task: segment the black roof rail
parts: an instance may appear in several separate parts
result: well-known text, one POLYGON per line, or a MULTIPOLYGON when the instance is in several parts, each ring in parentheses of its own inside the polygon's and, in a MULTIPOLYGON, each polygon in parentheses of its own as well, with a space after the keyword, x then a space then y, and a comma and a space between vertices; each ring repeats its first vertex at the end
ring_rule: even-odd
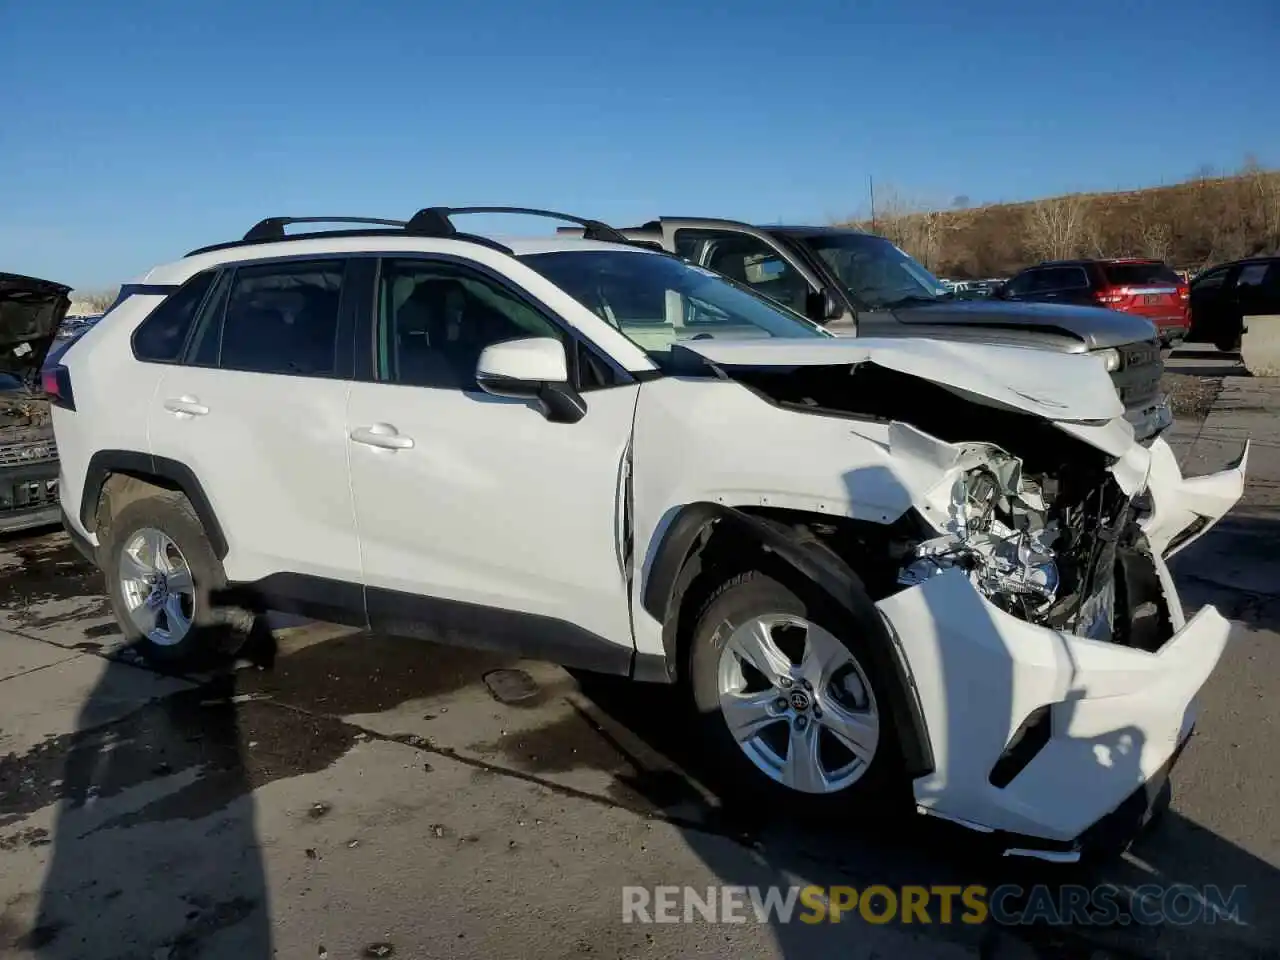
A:
POLYGON ((587 239, 624 244, 633 244, 623 233, 600 221, 542 209, 494 206, 490 207, 432 207, 420 209, 408 221, 382 218, 340 216, 328 217, 267 217, 253 225, 240 240, 209 245, 190 251, 186 257, 239 246, 297 240, 367 236, 406 235, 453 239, 474 243, 509 254, 513 251, 498 240, 458 231, 450 219, 457 214, 502 213, 543 217, 566 221, 582 228, 582 236, 587 239), (361 229, 285 234, 285 226, 306 223, 361 224, 361 229))
POLYGON ((376 218, 351 217, 271 217, 263 219, 250 228, 242 238, 243 243, 261 243, 289 239, 284 230, 285 226, 301 223, 345 223, 375 225, 387 227, 406 227, 405 221, 376 218))
POLYGON ((584 239, 627 244, 629 240, 621 232, 603 222, 554 211, 532 208, 494 206, 490 207, 434 207, 421 209, 409 220, 407 230, 432 236, 448 237, 457 235, 450 218, 460 214, 489 214, 500 213, 541 217, 561 220, 582 226, 584 239))
POLYGON ((188 252, 185 257, 231 248, 256 244, 299 240, 412 235, 449 238, 484 246, 510 255, 513 251, 501 242, 485 237, 455 231, 442 233, 428 222, 424 227, 421 221, 416 228, 412 221, 357 217, 271 217, 259 221, 239 240, 211 244, 188 252), (361 229, 322 231, 288 234, 283 231, 285 226, 298 223, 345 223, 369 225, 361 229))

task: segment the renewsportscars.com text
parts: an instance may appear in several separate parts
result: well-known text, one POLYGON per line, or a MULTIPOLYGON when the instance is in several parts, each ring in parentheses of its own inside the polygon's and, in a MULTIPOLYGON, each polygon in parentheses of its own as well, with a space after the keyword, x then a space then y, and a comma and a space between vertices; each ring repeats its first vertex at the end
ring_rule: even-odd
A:
POLYGON ((1088 887, 1079 885, 1033 886, 1004 885, 992 888, 979 885, 833 886, 747 887, 630 886, 622 888, 623 923, 820 923, 859 919, 868 923, 939 924, 1069 924, 1073 925, 1239 923, 1246 890, 1240 885, 1225 891, 1215 886, 1160 885, 1150 884, 1124 891, 1111 886, 1088 887))

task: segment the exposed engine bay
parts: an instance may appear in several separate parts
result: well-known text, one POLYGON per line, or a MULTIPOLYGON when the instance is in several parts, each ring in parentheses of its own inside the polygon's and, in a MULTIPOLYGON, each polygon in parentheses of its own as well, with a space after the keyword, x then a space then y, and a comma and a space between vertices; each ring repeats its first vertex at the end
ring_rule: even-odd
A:
POLYGON ((1146 509, 1145 498, 1125 495, 1110 470, 1111 457, 1062 433, 1041 418, 973 403, 936 385, 867 364, 853 373, 814 367, 788 371, 735 371, 735 376, 780 406, 859 421, 904 423, 960 449, 959 473, 949 491, 939 491, 938 510, 929 519, 917 513, 888 527, 841 530, 819 523, 810 530, 857 570, 877 599, 959 568, 993 605, 1023 620, 1084 637, 1154 650, 1172 633, 1162 591, 1139 523, 1146 509))
POLYGON ((967 469, 952 487, 949 519, 943 534, 909 546, 898 573, 898 584, 915 586, 940 573, 957 568, 965 571, 976 588, 994 605, 1029 622, 1060 629, 1099 640, 1111 639, 1115 592, 1114 570, 1126 523, 1133 517, 1128 500, 1109 476, 1088 476, 1092 471, 1026 475, 1021 461, 997 447, 976 447, 965 452, 980 463, 967 469))

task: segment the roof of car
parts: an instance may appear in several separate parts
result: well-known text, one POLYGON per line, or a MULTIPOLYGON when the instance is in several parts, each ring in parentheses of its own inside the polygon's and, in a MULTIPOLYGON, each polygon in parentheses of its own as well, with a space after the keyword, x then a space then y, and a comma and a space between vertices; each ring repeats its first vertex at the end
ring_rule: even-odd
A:
POLYGON ((870 236, 875 235, 851 226, 816 226, 794 225, 757 225, 756 228, 765 232, 798 235, 855 234, 870 236))
MULTIPOLYGON (((311 236, 258 243, 238 243, 191 254, 181 259, 155 267, 132 282, 150 284, 178 283, 201 271, 220 264, 298 256, 320 256, 347 253, 444 253, 467 256, 484 252, 491 256, 500 251, 467 239, 412 236, 396 232, 391 233, 333 236, 311 236)), ((643 247, 555 235, 539 237, 512 237, 496 238, 516 256, 543 253, 598 250, 616 250, 656 256, 656 251, 643 247)))

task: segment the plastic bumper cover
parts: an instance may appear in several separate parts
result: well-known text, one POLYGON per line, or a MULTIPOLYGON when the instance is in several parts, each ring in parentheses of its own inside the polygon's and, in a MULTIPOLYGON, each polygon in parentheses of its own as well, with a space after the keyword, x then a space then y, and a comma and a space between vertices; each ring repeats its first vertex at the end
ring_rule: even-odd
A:
POLYGON ((1068 861, 1130 817, 1137 800, 1158 787, 1189 736, 1195 720, 1194 699, 1223 653, 1231 625, 1212 607, 1203 608, 1154 654, 1027 624, 991 605, 959 571, 943 574, 880 602, 912 671, 935 759, 935 770, 913 784, 919 809, 1007 839, 1011 850, 1068 861), (991 773, 1021 723, 1047 707, 1051 729, 1042 745, 1004 787, 991 783, 991 773))

